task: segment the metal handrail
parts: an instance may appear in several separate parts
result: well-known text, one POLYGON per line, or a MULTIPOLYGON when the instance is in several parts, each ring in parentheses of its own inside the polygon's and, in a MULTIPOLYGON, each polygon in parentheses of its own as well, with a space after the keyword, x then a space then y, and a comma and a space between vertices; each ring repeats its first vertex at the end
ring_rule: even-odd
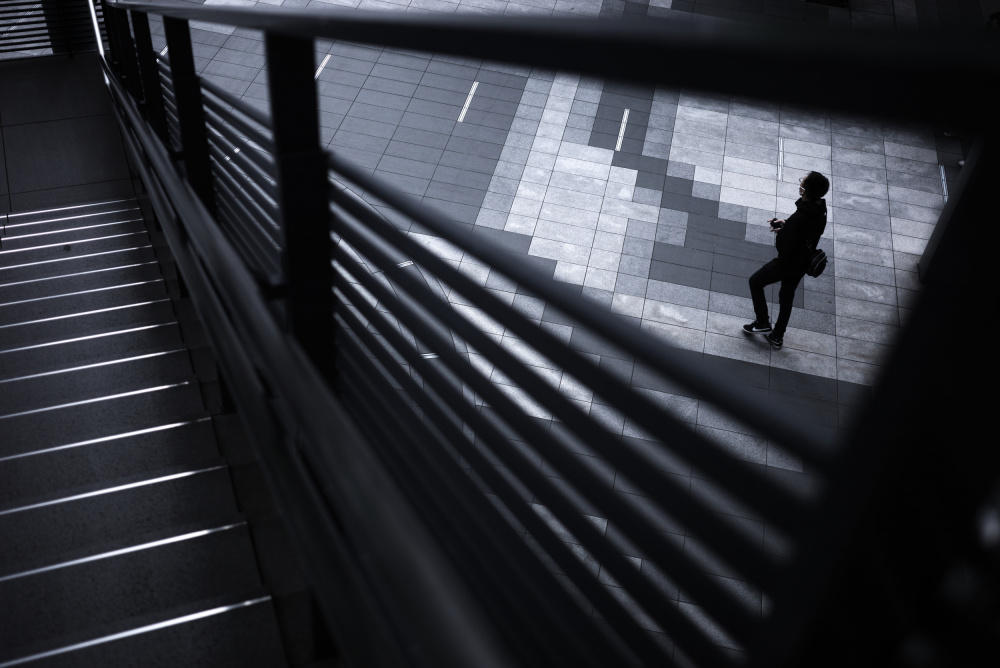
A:
POLYGON ((334 39, 493 60, 708 91, 716 91, 796 105, 942 121, 974 127, 990 123, 1000 92, 1000 41, 967 34, 888 34, 881 32, 837 32, 799 25, 792 31, 773 26, 718 22, 689 24, 649 19, 639 22, 566 18, 412 14, 353 11, 197 6, 164 0, 113 0, 109 6, 153 12, 177 18, 214 22, 291 36, 334 39))
MULTIPOLYGON (((185 274, 195 276, 194 294, 219 346, 243 339, 225 369, 254 388, 237 394, 237 404, 263 427, 262 454, 284 494, 311 513, 312 525, 293 518, 305 545, 311 526, 323 528, 322 540, 340 556, 337 574, 311 550, 305 557, 329 587, 353 587, 366 615, 399 658, 416 642, 441 666, 509 662, 502 644, 519 658, 552 656, 552 640, 514 620, 516 597, 531 577, 512 580, 504 602, 484 601, 503 582, 502 569, 480 583, 477 568, 529 568, 514 549, 502 561, 484 554, 461 529, 498 517, 480 498, 478 511, 453 508, 468 497, 445 460, 481 439, 490 456, 468 451, 474 472, 504 491, 498 496, 560 566, 572 574, 574 587, 607 618, 613 633, 592 639, 601 655, 623 657, 622 639, 648 665, 671 662, 635 619, 525 506, 524 489, 537 497, 617 581, 629 605, 654 616, 684 653, 704 665, 730 663, 700 623, 674 608, 645 573, 636 573, 615 541, 629 542, 691 595, 760 666, 774 665, 801 636, 805 617, 792 618, 795 589, 802 586, 811 612, 836 556, 810 529, 818 516, 831 525, 841 503, 855 518, 873 477, 866 473, 864 491, 844 490, 845 462, 859 460, 859 444, 818 439, 804 422, 735 390, 725 378, 702 367, 475 236, 442 222, 439 214, 344 160, 319 151, 315 118, 296 128, 292 110, 315 113, 315 88, 310 89, 313 39, 321 37, 435 51, 724 91, 852 110, 873 110, 961 122, 971 127, 992 120, 1000 89, 1000 51, 988 41, 949 37, 938 39, 773 31, 731 26, 684 27, 554 19, 438 18, 378 14, 197 7, 155 0, 108 2, 118 31, 111 47, 129 91, 116 80, 111 86, 138 161, 185 274), (327 166, 348 184, 502 273, 594 333, 774 440, 816 470, 819 493, 808 499, 765 480, 753 467, 734 460, 599 367, 581 358, 404 234, 356 196, 339 189, 326 198, 327 166), (515 333, 711 478, 721 480, 740 501, 793 538, 795 552, 781 565, 718 522, 703 496, 687 495, 643 469, 646 462, 557 392, 538 392, 539 377, 455 312, 439 294, 394 268, 400 252, 515 333), (270 131, 281 238, 277 284, 255 277, 235 250, 254 232, 236 227, 255 199, 242 192, 238 177, 257 171, 228 167, 205 127, 203 106, 227 121, 219 101, 270 131), (194 73, 188 18, 264 30, 269 67, 285 67, 295 85, 271 75, 271 83, 296 100, 271 99, 274 120, 201 80, 194 73), (601 455, 652 498, 657 511, 675 512, 697 538, 748 580, 765 589, 773 611, 754 618, 731 606, 722 588, 662 536, 566 447, 580 443, 601 455), (181 181, 129 96, 138 90, 125 11, 163 14, 180 73, 164 70, 172 127, 180 142, 194 190, 181 181), (455 339, 470 344, 560 420, 560 436, 552 437, 450 347, 455 339), (557 486, 538 473, 510 441, 508 428, 567 479, 557 486), (343 368, 339 374, 332 362, 333 337, 304 337, 303 325, 335 318, 343 368), (621 538, 603 537, 580 513, 594 507, 616 526, 621 538), (806 80, 821 68, 838 84, 784 90, 783 76, 806 80), (425 620, 418 609, 435 586, 442 586, 444 602, 425 620), (338 247, 323 257, 326 213, 333 210, 338 247), (372 512, 382 520, 397 512, 411 528, 407 534, 396 520, 374 530, 364 522, 372 512), (294 199, 290 183, 301 176, 309 182, 303 207, 294 199), (697 63, 683 71, 667 71, 661 63, 681 57, 697 63), (493 471, 492 456, 513 471, 515 484, 493 471), (750 81, 740 71, 747 66, 775 74, 750 81), (280 440, 291 440, 298 462, 288 460, 280 440), (377 480, 379 500, 357 480, 377 480), (818 568, 815 576, 804 572, 803 554, 818 568), (789 49, 798 55, 791 65, 777 56, 789 49), (288 488, 302 481, 311 500, 288 488), (338 297, 327 314, 323 310, 332 289, 338 297), (201 169, 214 162, 223 168, 215 176, 201 169), (341 401, 356 410, 357 423, 345 414, 341 401), (397 549, 422 553, 400 561, 397 549), (220 230, 210 219, 213 209, 225 224, 220 230), (331 513, 346 530, 331 529, 331 513), (486 401, 482 415, 472 396, 486 401), (940 74, 927 86, 927 70, 940 74), (283 332, 275 316, 291 323, 283 332), (219 99, 207 104, 203 90, 219 99)), ((327 590, 318 592, 331 619, 349 625, 327 590)), ((574 611, 564 590, 546 614, 574 611)), ((348 640, 357 658, 378 649, 348 640)), ((847 541, 840 524, 835 549, 847 541)), ((372 663, 392 664, 385 654, 372 663)))
POLYGON ((373 578, 383 578, 387 587, 405 593, 415 616, 418 608, 423 619, 416 619, 415 625, 426 628, 431 642, 424 649, 437 665, 465 666, 507 666, 506 660, 462 593, 421 526, 375 460, 321 376, 293 340, 276 324, 250 273, 189 186, 176 173, 169 157, 147 127, 134 103, 112 75, 110 85, 122 125, 130 130, 131 149, 139 156, 145 182, 163 193, 153 201, 186 277, 204 277, 194 298, 201 311, 216 316, 209 321, 210 331, 224 300, 234 328, 248 347, 255 365, 276 391, 302 439, 303 454, 323 475, 322 492, 336 496, 338 507, 352 511, 339 516, 355 540, 368 548, 357 555, 373 578), (432 633, 439 628, 457 629, 453 634, 432 633))

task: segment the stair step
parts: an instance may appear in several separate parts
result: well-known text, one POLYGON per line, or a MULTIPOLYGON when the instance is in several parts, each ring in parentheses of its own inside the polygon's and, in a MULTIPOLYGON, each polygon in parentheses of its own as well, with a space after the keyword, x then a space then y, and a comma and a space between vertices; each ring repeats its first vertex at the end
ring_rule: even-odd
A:
POLYGON ((134 551, 107 554, 62 567, 30 573, 0 581, 0 599, 7 604, 0 609, 0 636, 6 640, 0 648, 0 662, 23 655, 23 647, 77 631, 176 606, 259 586, 260 582, 247 527, 241 524, 230 528, 220 527, 211 533, 195 532, 176 537, 176 542, 146 543, 134 551))
POLYGON ((88 441, 77 441, 74 434, 66 434, 62 443, 47 449, 0 459, 0 508, 9 508, 30 503, 29 499, 65 497, 84 487, 106 484, 110 480, 130 478, 139 479, 155 477, 158 472, 179 467, 194 469, 203 468, 220 457, 212 422, 208 417, 196 420, 158 425, 147 430, 119 433, 88 441))
POLYGON ((135 233, 146 233, 145 223, 140 219, 131 218, 123 221, 94 222, 83 220, 75 220, 75 225, 42 231, 27 229, 16 230, 13 234, 9 229, 3 240, 3 249, 13 255, 14 251, 48 247, 57 244, 71 244, 96 238, 135 233))
MULTIPOLYGON (((287 665, 277 627, 273 604, 263 587, 180 607, 155 615, 133 618, 129 626, 122 623, 107 625, 91 636, 76 634, 64 638, 61 645, 48 644, 34 648, 39 655, 47 650, 48 654, 25 664, 34 668, 78 668, 82 666, 113 666, 117 668, 175 668, 179 666, 210 666, 214 668, 275 668, 287 665)), ((36 652, 30 652, 22 657, 37 656, 36 652)))
POLYGON ((145 261, 80 272, 70 271, 65 274, 52 274, 25 281, 13 281, 6 283, 0 283, 0 304, 18 300, 35 299, 138 282, 162 279, 163 275, 155 259, 151 257, 145 261))
POLYGON ((203 417, 205 413, 200 391, 196 383, 186 382, 175 386, 159 387, 154 386, 123 396, 110 396, 74 405, 61 405, 46 407, 34 411, 0 418, 0 430, 5 435, 0 444, 0 458, 43 449, 65 443, 69 433, 74 441, 88 440, 105 436, 203 417))
POLYGON ((146 387, 173 384, 194 378, 187 349, 177 349, 173 351, 126 358, 102 363, 98 366, 90 365, 77 366, 44 375, 29 376, 0 382, 0 416, 31 410, 46 405, 60 405, 89 399, 94 397, 133 391, 146 387))
POLYGON ((155 261, 156 257, 153 248, 148 239, 136 236, 133 244, 127 247, 90 253, 81 253, 39 262, 31 262, 18 257, 5 260, 0 268, 0 284, 7 284, 57 276, 62 276, 115 267, 120 267, 141 262, 155 261))
POLYGON ((34 247, 8 250, 0 250, 0 262, 7 266, 46 261, 60 260, 76 256, 108 251, 125 249, 149 244, 149 239, 144 226, 130 231, 125 231, 119 234, 102 233, 97 229, 89 238, 76 240, 71 243, 62 243, 58 242, 34 247))
POLYGON ((172 532, 175 528, 200 523, 207 525, 236 517, 238 510, 227 469, 218 460, 206 468, 191 469, 186 467, 161 470, 152 475, 104 480, 90 485, 43 496, 30 497, 0 510, 1 535, 18 537, 0 554, 0 581, 5 576, 114 549, 134 542, 134 536, 159 532, 172 532))
POLYGON ((56 217, 73 216, 79 216, 137 206, 137 201, 133 198, 128 199, 118 199, 60 207, 40 209, 32 211, 11 213, 7 215, 7 226, 39 221, 56 217))
POLYGON ((90 290, 76 290, 60 295, 39 298, 17 299, 0 303, 0 324, 8 328, 19 323, 32 322, 48 318, 52 318, 158 300, 166 299, 168 295, 162 278, 158 277, 152 280, 136 283, 127 283, 90 290))
POLYGON ((34 345, 12 350, 0 350, 0 380, 47 372, 62 369, 174 349, 184 346, 179 325, 172 319, 164 323, 124 328, 82 338, 71 334, 64 339, 38 343, 34 345))
POLYGON ((55 211, 51 213, 42 215, 33 220, 27 220, 22 217, 10 219, 4 228, 4 245, 9 237, 61 229, 76 226, 90 225, 123 220, 142 220, 141 210, 135 202, 123 202, 119 205, 103 210, 88 210, 82 214, 74 210, 64 211, 55 211))
POLYGON ((148 325, 172 322, 175 317, 170 301, 165 297, 153 303, 140 303, 83 313, 52 320, 45 320, 1 326, 3 351, 27 346, 99 334, 148 325))

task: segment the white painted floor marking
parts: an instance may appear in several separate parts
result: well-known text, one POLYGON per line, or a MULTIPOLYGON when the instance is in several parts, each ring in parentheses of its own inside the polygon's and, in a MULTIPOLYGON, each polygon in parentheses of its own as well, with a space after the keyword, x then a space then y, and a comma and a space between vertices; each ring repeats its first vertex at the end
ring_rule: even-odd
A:
POLYGON ((620 130, 615 149, 615 151, 620 151, 629 115, 629 109, 625 109, 623 115, 620 130))
POLYGON ((318 77, 329 61, 331 57, 331 54, 327 54, 321 63, 316 71, 314 76, 314 80, 318 79, 318 77))
POLYGON ((778 141, 779 145, 778 164, 777 168, 778 172, 777 180, 780 182, 783 176, 783 139, 779 137, 778 141))
POLYGON ((939 165, 942 184, 944 196, 944 202, 947 203, 949 195, 948 190, 945 169, 943 165, 939 165))
POLYGON ((168 50, 168 46, 164 46, 162 50, 159 52, 161 56, 166 54, 168 50))
POLYGON ((457 122, 463 122, 474 95, 478 86, 478 81, 474 81, 457 122))

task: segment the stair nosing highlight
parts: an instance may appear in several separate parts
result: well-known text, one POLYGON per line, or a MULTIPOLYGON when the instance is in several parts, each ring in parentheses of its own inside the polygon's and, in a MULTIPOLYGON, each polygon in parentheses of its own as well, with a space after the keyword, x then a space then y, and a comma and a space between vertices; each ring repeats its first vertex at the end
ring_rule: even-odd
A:
POLYGON ((159 323, 120 330, 89 335, 39 344, 35 344, 9 349, 0 349, 0 354, 19 352, 40 348, 56 345, 60 345, 104 337, 132 333, 166 326, 179 325, 178 321, 174 320, 166 323, 159 323))
POLYGON ((75 277, 99 273, 160 264, 156 259, 149 261, 85 271, 66 274, 62 274, 6 283, 0 283, 0 289, 27 284, 75 277))
POLYGON ((112 558, 145 550, 195 539, 247 525, 246 521, 242 521, 219 526, 209 529, 203 529, 149 542, 99 553, 79 558, 38 567, 8 575, 0 576, 0 583, 6 582, 79 565, 112 558))
POLYGON ((25 263, 14 265, 0 266, 0 271, 15 269, 53 263, 85 259, 93 257, 97 257, 110 254, 134 251, 149 248, 154 248, 152 243, 123 249, 117 249, 67 257, 51 259, 25 263))
POLYGON ((177 383, 155 386, 127 392, 109 395, 51 406, 28 410, 10 414, 0 415, 0 420, 8 419, 68 408, 71 408, 94 403, 162 391, 176 387, 191 385, 193 381, 183 381, 177 383))
MULTIPOLYGON (((88 217, 92 217, 104 215, 108 215, 130 211, 141 211, 139 206, 114 210, 82 214, 77 216, 73 216, 20 223, 7 224, 6 228, 17 228, 69 220, 76 220, 88 217)), ((143 220, 141 218, 137 220, 143 220)))
POLYGON ((137 430, 89 439, 82 441, 45 448, 33 451, 0 457, 0 462, 47 454, 107 442, 164 431, 211 420, 207 415, 195 419, 169 423, 137 430))
POLYGON ((25 216, 51 212, 98 206, 123 202, 136 202, 135 198, 125 198, 92 203, 74 205, 49 209, 42 209, 31 211, 21 212, 17 212, 5 214, 9 218, 17 216, 25 216))
POLYGON ((272 600, 270 594, 252 599, 248 599, 238 603, 221 606, 128 630, 58 648, 8 661, 0 664, 0 668, 9 668, 67 653, 155 631, 221 614, 267 602, 272 600))
POLYGON ((81 312, 56 316, 35 320, 25 321, 14 323, 0 324, 0 329, 38 324, 97 314, 121 310, 154 304, 162 303, 171 301, 169 297, 165 297, 161 299, 152 300, 81 312))

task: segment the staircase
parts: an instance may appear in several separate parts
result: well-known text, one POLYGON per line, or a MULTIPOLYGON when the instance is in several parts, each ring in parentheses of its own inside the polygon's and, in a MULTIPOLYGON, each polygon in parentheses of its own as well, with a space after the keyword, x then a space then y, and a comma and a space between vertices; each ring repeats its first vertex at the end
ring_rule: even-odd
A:
POLYGON ((185 313, 192 309, 178 294, 176 281, 164 277, 153 242, 134 199, 6 215, 0 263, 0 666, 283 666, 286 660, 269 591, 263 586, 249 528, 237 502, 230 470, 220 454, 219 436, 234 432, 233 417, 219 415, 219 393, 208 349, 197 344, 199 329, 185 313))

